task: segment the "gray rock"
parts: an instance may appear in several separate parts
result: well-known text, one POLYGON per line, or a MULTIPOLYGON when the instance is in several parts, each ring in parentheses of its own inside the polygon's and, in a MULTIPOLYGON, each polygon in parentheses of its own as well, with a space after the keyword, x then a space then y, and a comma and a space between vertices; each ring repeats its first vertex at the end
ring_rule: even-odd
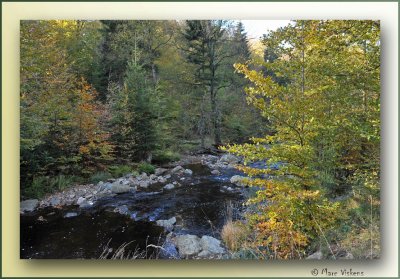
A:
POLYGON ((158 177, 158 182, 163 183, 164 183, 168 180, 167 179, 161 176, 158 177))
POLYGON ((161 249, 161 256, 164 258, 175 259, 179 259, 179 254, 177 250, 175 245, 171 242, 166 240, 162 246, 163 249, 161 249))
POLYGON ((172 184, 168 184, 164 186, 163 189, 170 190, 175 188, 176 187, 172 184))
POLYGON ((147 188, 148 187, 150 183, 149 184, 149 180, 143 180, 139 182, 139 187, 143 188, 147 188))
POLYGON ((188 175, 192 175, 193 173, 193 171, 189 169, 185 169, 184 172, 184 174, 188 175))
POLYGON ((157 220, 156 222, 158 226, 161 226, 165 228, 166 230, 171 231, 172 231, 173 227, 176 222, 176 218, 174 217, 171 218, 167 220, 157 220))
POLYGON ((181 173, 185 171, 185 169, 181 166, 177 165, 179 166, 177 166, 171 170, 172 175, 173 174, 177 173, 181 173))
POLYGON ((38 206, 39 202, 37 199, 32 199, 28 200, 22 201, 20 203, 20 211, 22 212, 26 212, 24 211, 30 212, 34 210, 38 206))
POLYGON ((79 205, 80 208, 85 208, 93 206, 94 202, 93 204, 93 201, 88 201, 86 200, 81 203, 79 205))
POLYGON ((245 183, 244 185, 243 180, 245 177, 239 175, 235 175, 231 177, 230 182, 233 184, 240 186, 245 186, 245 183))
POLYGON ((56 207, 54 206, 59 206, 61 202, 61 199, 58 197, 52 197, 50 200, 49 205, 50 203, 50 206, 56 207))
POLYGON ((149 180, 153 180, 157 179, 157 175, 153 174, 151 174, 149 178, 151 179, 149 180))
POLYGON ((76 203, 79 205, 80 205, 86 201, 86 198, 82 197, 79 197, 76 203))
POLYGON ((163 177, 166 179, 170 179, 172 177, 170 176, 172 175, 168 174, 163 177))
POLYGON ((116 212, 120 214, 128 214, 129 210, 127 206, 125 205, 121 205, 123 206, 119 206, 114 209, 114 212, 116 212))
POLYGON ((143 173, 136 177, 136 179, 140 181, 141 180, 145 180, 149 178, 146 173, 143 172, 143 173))
POLYGON ((321 251, 317 251, 306 258, 308 260, 321 260, 323 257, 323 255, 321 251))
POLYGON ((124 185, 117 182, 116 182, 114 183, 113 183, 111 188, 111 192, 116 194, 125 193, 130 191, 130 187, 128 185, 124 185))
POLYGON ((222 156, 219 160, 221 162, 231 164, 235 164, 240 162, 240 158, 237 157, 231 154, 226 154, 222 156))
POLYGON ((109 190, 111 190, 113 184, 109 182, 105 182, 107 183, 98 184, 99 188, 98 186, 98 191, 109 190))
POLYGON ((173 243, 175 244, 178 249, 179 254, 181 258, 185 258, 189 256, 193 256, 197 254, 201 251, 200 240, 200 238, 195 235, 181 235, 174 238, 173 239, 173 243))
POLYGON ((200 245, 203 251, 207 251, 211 253, 212 254, 221 254, 225 252, 224 248, 223 248, 219 245, 221 244, 220 240, 217 239, 210 236, 205 235, 201 237, 200 244, 200 245))
POLYGON ((205 258, 207 258, 211 256, 211 253, 209 251, 205 250, 206 251, 201 251, 198 255, 198 257, 205 258))
POLYGON ((74 194, 70 194, 69 197, 71 199, 75 198, 76 195, 74 194))
POLYGON ((159 176, 163 174, 168 170, 164 168, 156 168, 155 171, 155 173, 153 173, 157 176, 159 176))
POLYGON ((220 171, 218 170, 213 170, 212 169, 211 174, 215 175, 219 175, 220 173, 220 171))
POLYGON ((233 191, 233 188, 229 187, 225 188, 229 191, 233 191))
POLYGON ((69 212, 65 214, 64 217, 65 218, 70 218, 78 216, 78 213, 74 212, 69 212))

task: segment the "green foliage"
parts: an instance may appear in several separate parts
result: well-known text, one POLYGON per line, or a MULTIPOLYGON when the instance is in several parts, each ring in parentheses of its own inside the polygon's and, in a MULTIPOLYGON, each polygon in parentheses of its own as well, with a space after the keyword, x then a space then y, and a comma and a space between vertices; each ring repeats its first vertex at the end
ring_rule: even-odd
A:
POLYGON ((61 191, 77 183, 81 183, 85 180, 81 177, 74 176, 68 175, 57 175, 59 176, 51 177, 40 176, 34 178, 30 186, 25 188, 22 194, 27 198, 42 198, 45 194, 50 193, 57 191, 61 191))
POLYGON ((89 183, 96 184, 101 181, 106 181, 111 178, 114 177, 108 172, 97 172, 90 176, 90 178, 88 180, 89 183))
MULTIPOLYGON (((275 258, 295 258, 304 256, 306 246, 311 242, 324 237, 327 232, 338 226, 337 219, 341 219, 340 203, 329 201, 327 194, 340 194, 341 185, 354 185, 358 183, 345 183, 353 174, 360 179, 359 171, 375 174, 375 179, 368 178, 362 185, 370 185, 371 195, 377 198, 378 191, 371 189, 378 189, 379 151, 379 64, 376 59, 379 55, 379 25, 372 21, 296 21, 289 25, 269 34, 263 38, 269 56, 263 65, 268 71, 254 71, 248 65, 236 64, 236 69, 247 77, 253 84, 246 89, 247 101, 258 109, 274 128, 274 134, 260 138, 254 138, 252 144, 236 145, 228 146, 228 150, 245 158, 245 166, 239 168, 253 178, 247 180, 248 185, 260 187, 255 198, 248 201, 258 206, 256 213, 248 216, 250 226, 256 231, 256 245, 263 247, 267 256, 275 258), (279 169, 267 169, 263 170, 247 167, 246 163, 261 160, 270 164, 283 163, 279 169), (262 179, 260 175, 269 175, 271 179, 262 179), (367 78, 360 81, 360 77, 367 78)), ((356 190, 348 187, 345 191, 356 190)))
POLYGON ((138 165, 137 170, 139 173, 143 173, 143 172, 147 174, 154 174, 155 170, 155 167, 152 165, 148 163, 144 162, 143 162, 138 165))
POLYGON ((179 154, 174 152, 170 150, 158 150, 160 151, 155 151, 152 158, 152 162, 158 164, 163 164, 175 161, 178 161, 180 158, 179 154))
POLYGON ((133 170, 131 166, 125 165, 115 165, 113 166, 109 166, 108 169, 109 173, 113 176, 111 177, 117 178, 121 177, 127 174, 132 173, 133 170))

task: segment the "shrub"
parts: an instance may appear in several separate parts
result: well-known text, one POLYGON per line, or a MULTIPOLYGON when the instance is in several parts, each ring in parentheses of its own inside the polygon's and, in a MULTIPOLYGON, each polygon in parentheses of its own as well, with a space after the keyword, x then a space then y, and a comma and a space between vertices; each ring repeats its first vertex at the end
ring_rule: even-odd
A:
POLYGON ((132 172, 132 167, 131 167, 127 165, 114 165, 116 166, 111 166, 108 168, 109 172, 112 176, 112 177, 116 178, 121 177, 127 174, 132 172))
POLYGON ((246 227, 242 222, 238 221, 232 222, 233 221, 228 221, 223 227, 221 233, 221 237, 223 241, 230 251, 237 251, 239 250, 246 239, 247 233, 248 233, 246 227))
POLYGON ((54 192, 55 191, 61 191, 70 186, 74 184, 83 182, 83 178, 76 176, 69 175, 69 176, 61 174, 55 177, 41 176, 34 178, 32 182, 28 187, 23 190, 24 195, 29 198, 42 198, 45 194, 54 192))
POLYGON ((152 162, 156 163, 157 164, 163 164, 174 161, 178 161, 180 158, 179 154, 169 150, 162 150, 155 152, 153 155, 152 162))
POLYGON ((113 177, 112 176, 109 172, 97 172, 91 176, 90 177, 88 181, 89 183, 96 184, 100 181, 105 181, 113 177))
POLYGON ((139 173, 145 172, 147 174, 154 174, 155 170, 155 167, 152 165, 148 163, 143 162, 138 165, 138 169, 139 173))

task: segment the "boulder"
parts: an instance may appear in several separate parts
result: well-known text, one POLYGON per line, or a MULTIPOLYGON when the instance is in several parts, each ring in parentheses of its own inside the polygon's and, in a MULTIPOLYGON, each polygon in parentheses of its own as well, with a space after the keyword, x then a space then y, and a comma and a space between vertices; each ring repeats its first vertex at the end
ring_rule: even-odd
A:
POLYGON ((240 158, 237 157, 231 154, 226 154, 222 156, 219 160, 221 162, 231 164, 236 164, 240 162, 240 158))
POLYGON ((51 206, 55 207, 60 205, 61 203, 61 199, 58 197, 52 197, 49 202, 50 206, 51 206))
POLYGON ((149 184, 149 180, 143 180, 139 182, 139 187, 143 188, 147 188, 148 187, 150 183, 149 184))
POLYGON ((179 254, 177 250, 175 245, 171 242, 166 240, 162 246, 161 252, 160 254, 162 258, 177 259, 179 259, 179 254))
POLYGON ((39 202, 37 199, 31 199, 29 200, 21 201, 20 206, 20 211, 23 212, 30 212, 34 210, 38 206, 39 202))
POLYGON ((220 171, 218 170, 213 170, 212 169, 211 174, 215 175, 219 175, 220 173, 220 171))
POLYGON ((113 183, 111 188, 111 192, 116 194, 125 193, 130 191, 130 187, 127 185, 119 184, 118 182, 114 182, 116 183, 113 183))
POLYGON ((137 176, 136 179, 139 180, 139 181, 148 179, 148 178, 147 174, 143 172, 142 174, 137 176))
POLYGON ((74 212, 69 212, 65 214, 64 217, 65 218, 70 218, 78 216, 78 213, 74 212))
POLYGON ((323 257, 323 255, 321 251, 318 251, 310 255, 305 259, 309 260, 321 260, 323 257))
POLYGON ((193 173, 193 171, 189 169, 185 169, 184 172, 185 175, 192 175, 193 173))
POLYGON ((151 174, 149 178, 151 180, 156 180, 157 179, 157 175, 153 174, 151 174))
POLYGON ((104 183, 100 183, 100 182, 96 185, 98 185, 98 190, 99 192, 105 190, 111 190, 113 184, 109 182, 104 183))
POLYGON ((80 209, 81 208, 85 208, 93 206, 94 202, 93 204, 93 201, 89 201, 85 199, 86 200, 79 204, 80 209))
POLYGON ((163 174, 168 170, 164 168, 156 168, 155 171, 155 173, 153 173, 157 176, 159 176, 163 174))
POLYGON ((123 206, 119 206, 114 209, 114 212, 116 212, 120 214, 128 214, 129 210, 127 206, 125 205, 121 205, 123 206))
POLYGON ((239 186, 246 186, 243 182, 243 180, 245 177, 239 175, 235 175, 231 177, 230 180, 231 183, 239 186))
POLYGON ((177 166, 171 170, 172 175, 173 174, 177 173, 181 173, 185 171, 185 169, 181 166, 177 165, 179 166, 177 166))
POLYGON ((172 184, 168 184, 164 186, 163 189, 170 190, 175 188, 176 187, 172 184))
POLYGON ((200 242, 200 238, 195 235, 181 235, 174 238, 173 237, 173 242, 176 246, 178 249, 179 254, 181 258, 184 258, 198 254, 201 250, 200 242))
POLYGON ((206 251, 212 254, 221 254, 225 252, 224 248, 223 248, 219 245, 221 244, 220 240, 217 239, 210 236, 205 235, 201 237, 200 244, 200 245, 204 253, 206 251))
POLYGON ((173 227, 176 222, 176 218, 174 217, 171 218, 167 220, 157 220, 156 222, 158 226, 161 226, 165 228, 166 230, 171 231, 172 231, 173 227))
POLYGON ((82 197, 79 197, 76 203, 79 205, 80 205, 86 201, 86 198, 82 197))
POLYGON ((168 180, 167 179, 161 176, 159 176, 157 180, 159 181, 157 182, 164 183, 168 180))

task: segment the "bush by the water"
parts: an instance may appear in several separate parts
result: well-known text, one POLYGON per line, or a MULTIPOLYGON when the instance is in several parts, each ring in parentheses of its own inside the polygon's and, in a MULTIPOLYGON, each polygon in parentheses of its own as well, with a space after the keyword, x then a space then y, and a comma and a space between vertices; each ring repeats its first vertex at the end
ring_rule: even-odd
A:
POLYGON ((148 163, 143 162, 138 165, 138 172, 141 173, 145 172, 147 174, 154 174, 155 170, 155 167, 152 165, 148 163))
POLYGON ((70 186, 74 184, 83 182, 83 178, 77 176, 65 175, 59 175, 55 177, 39 176, 34 178, 30 186, 24 189, 23 194, 25 196, 28 198, 42 198, 45 194, 54 192, 55 191, 61 191, 70 186))
POLYGON ((112 176, 109 172, 97 172, 91 176, 90 177, 88 181, 89 183, 96 184, 101 181, 103 181, 103 182, 113 177, 112 176))
POLYGON ((158 151, 153 154, 152 162, 158 164, 162 164, 174 161, 178 161, 180 158, 179 154, 172 151, 166 150, 168 151, 162 150, 164 151, 158 151))
POLYGON ((108 168, 109 172, 112 176, 112 177, 117 178, 125 175, 129 173, 132 173, 133 170, 131 166, 125 165, 113 165, 115 166, 111 166, 108 168))

